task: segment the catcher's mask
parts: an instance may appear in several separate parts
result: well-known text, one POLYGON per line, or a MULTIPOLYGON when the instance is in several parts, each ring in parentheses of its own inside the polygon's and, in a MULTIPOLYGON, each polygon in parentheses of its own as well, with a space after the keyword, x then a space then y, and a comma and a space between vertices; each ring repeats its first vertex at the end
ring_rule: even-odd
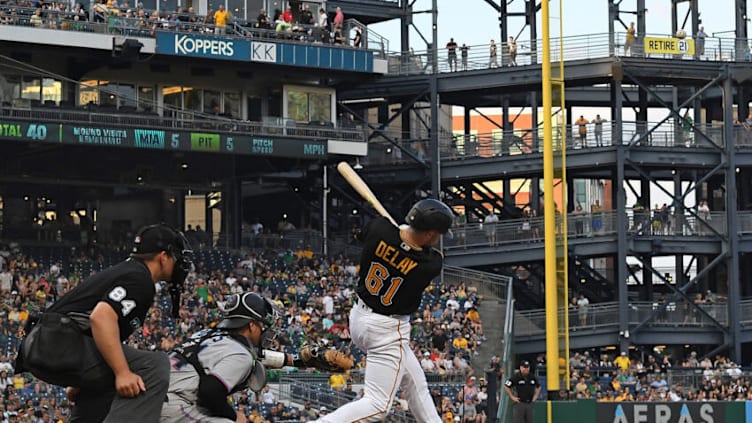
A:
POLYGON ((166 225, 160 224, 146 226, 140 229, 135 238, 131 252, 133 254, 158 253, 164 251, 175 258, 175 263, 169 283, 170 282, 176 286, 182 287, 188 273, 192 270, 193 264, 193 252, 189 243, 183 233, 175 230, 166 225))
POLYGON ((260 343, 262 348, 270 348, 282 329, 277 326, 277 321, 280 317, 279 309, 276 304, 267 298, 259 296, 257 293, 234 294, 228 298, 222 310, 224 313, 224 318, 218 323, 217 328, 224 329, 235 329, 243 327, 252 321, 259 321, 263 326, 260 343))

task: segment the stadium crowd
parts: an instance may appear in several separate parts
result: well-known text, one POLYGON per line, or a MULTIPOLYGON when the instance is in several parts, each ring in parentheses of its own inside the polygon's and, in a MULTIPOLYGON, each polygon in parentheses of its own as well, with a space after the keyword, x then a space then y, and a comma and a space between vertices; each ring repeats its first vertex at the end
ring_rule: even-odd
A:
MULTIPOLYGON (((666 351, 643 355, 644 360, 625 351, 614 357, 606 354, 596 357, 588 351, 574 353, 570 359, 570 390, 562 389, 559 395, 561 399, 571 399, 592 398, 604 402, 643 401, 743 401, 752 400, 752 387, 749 373, 743 371, 739 365, 722 355, 700 357, 696 351, 689 351, 683 358, 674 358, 666 351)), ((541 355, 537 360, 537 369, 545 369, 545 357, 541 355)))
MULTIPOLYGON (((343 257, 321 257, 301 244, 297 250, 258 249, 241 256, 214 249, 196 251, 195 270, 188 276, 178 319, 171 318, 169 295, 165 286, 158 283, 156 300, 142 328, 129 339, 128 343, 141 349, 169 350, 186 336, 207 326, 211 327, 221 319, 221 305, 228 294, 249 290, 273 298, 284 311, 284 317, 277 322, 284 330, 276 341, 278 349, 294 353, 303 342, 320 340, 353 356, 357 365, 349 374, 332 374, 327 389, 353 397, 352 384, 359 382, 365 361, 363 353, 351 345, 347 319, 353 298, 358 266, 350 259, 343 257)), ((0 385, 4 399, 0 407, 0 422, 66 422, 69 405, 63 389, 35 380, 28 374, 14 374, 13 361, 23 326, 30 315, 43 310, 74 287, 87 276, 118 262, 126 255, 121 248, 80 250, 61 247, 35 247, 23 250, 18 248, 0 258, 0 368, 0 385)), ((482 325, 477 309, 480 297, 465 285, 451 286, 437 284, 430 286, 424 295, 422 312, 416 313, 412 334, 412 346, 428 376, 429 382, 445 382, 436 395, 437 406, 441 408, 444 402, 462 404, 462 399, 456 395, 462 384, 453 382, 475 379, 472 366, 473 352, 484 339, 482 325)), ((311 408, 311 402, 299 409, 289 402, 283 404, 268 388, 257 397, 253 392, 243 392, 234 396, 235 405, 246 410, 252 422, 305 421, 324 410, 311 408)), ((395 410, 405 409, 407 405, 402 397, 395 401, 395 410)), ((281 373, 312 372, 306 369, 286 368, 281 373)), ((280 371, 270 372, 270 383, 279 379, 280 371)))
POLYGON ((79 2, 72 6, 67 2, 56 2, 33 0, 1 0, 0 5, 0 25, 16 25, 75 31, 101 32, 144 37, 154 37, 157 31, 172 31, 259 38, 280 38, 289 40, 361 47, 363 42, 362 27, 354 26, 354 39, 347 38, 343 12, 339 8, 331 16, 323 9, 313 12, 308 4, 294 15, 290 5, 284 10, 276 9, 271 17, 262 7, 255 20, 246 20, 225 9, 224 4, 219 5, 216 10, 209 10, 204 14, 195 13, 193 6, 185 9, 181 5, 169 10, 163 4, 160 10, 146 8, 142 2, 123 0, 99 0, 85 5, 79 2))

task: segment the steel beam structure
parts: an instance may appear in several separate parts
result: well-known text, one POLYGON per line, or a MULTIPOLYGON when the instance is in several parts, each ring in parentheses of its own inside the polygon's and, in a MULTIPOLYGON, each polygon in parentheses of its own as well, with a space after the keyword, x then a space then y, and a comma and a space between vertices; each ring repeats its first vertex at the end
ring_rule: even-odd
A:
MULTIPOLYGON (((719 62, 710 60, 677 60, 643 57, 641 37, 650 32, 646 25, 647 1, 608 0, 610 57, 566 61, 567 106, 610 106, 614 134, 613 145, 593 150, 573 150, 567 152, 568 177, 574 180, 607 179, 613 188, 610 199, 615 210, 627 210, 627 194, 633 194, 649 209, 652 201, 650 190, 662 189, 672 204, 679 225, 684 225, 685 216, 705 229, 702 239, 671 238, 648 234, 650 227, 644 224, 643 234, 629 230, 629 215, 618 212, 613 235, 570 239, 572 254, 581 257, 612 257, 620 323, 615 331, 599 339, 617 343, 623 349, 635 342, 679 340, 682 334, 665 337, 651 325, 659 310, 647 317, 629 331, 629 290, 625 282, 632 272, 627 265, 627 257, 640 259, 643 285, 639 293, 642 300, 653 299, 652 283, 666 282, 665 276, 651 264, 652 257, 673 256, 676 279, 669 286, 675 300, 689 301, 687 294, 701 288, 721 289, 728 285, 729 321, 725 326, 707 314, 706 318, 716 322, 715 328, 698 331, 698 336, 720 342, 737 362, 742 358, 741 342, 752 337, 741 331, 739 298, 750 289, 740 288, 740 253, 752 248, 752 235, 738 235, 741 223, 736 212, 752 201, 752 184, 742 183, 739 177, 752 174, 752 152, 735 146, 733 121, 747 116, 752 77, 748 64, 719 62), (713 209, 725 211, 726 228, 722 231, 700 220, 689 196, 706 196, 715 193, 724 197, 713 209), (671 122, 676 130, 672 144, 688 141, 686 150, 656 148, 650 143, 659 126, 671 122), (636 23, 637 36, 631 57, 620 57, 625 32, 631 21, 636 23), (713 120, 723 123, 722 137, 709 137, 702 128, 713 120), (648 108, 663 107, 668 112, 664 121, 648 123, 648 108), (625 119, 638 121, 636 135, 623 140, 625 119), (727 268, 728 279, 708 282, 706 277, 721 267, 727 268), (689 255, 699 274, 690 279, 684 260, 689 255), (633 107, 635 119, 625 117, 627 107, 633 107), (661 188, 663 183, 674 185, 671 189, 661 188)), ((405 97, 428 93, 432 102, 466 107, 465 134, 470 134, 469 110, 480 107, 499 107, 502 121, 494 123, 505 133, 512 130, 509 108, 528 106, 537 111, 541 73, 534 49, 532 65, 484 70, 417 75, 387 76, 367 85, 344 90, 340 98, 386 97, 403 105, 405 97)), ((440 167, 440 178, 432 186, 444 185, 445 198, 460 200, 471 213, 479 213, 485 201, 503 205, 510 200, 511 179, 535 180, 542 175, 539 151, 515 156, 467 157, 462 160, 444 160, 440 167), (504 199, 481 188, 478 182, 502 180, 504 199)), ((507 265, 541 262, 544 249, 534 243, 447 250, 447 262, 471 266, 507 265)), ((480 3, 492 8, 499 17, 501 42, 526 32, 531 40, 537 40, 538 0, 525 1, 525 7, 503 0, 485 0, 480 3), (518 32, 512 29, 516 19, 524 19, 518 32)), ((700 28, 699 0, 669 0, 672 8, 671 33, 682 29, 692 38, 700 28)), ((742 57, 747 38, 746 0, 735 0, 735 57, 742 57)), ((399 174, 412 171, 369 166, 369 172, 399 174)), ((431 107, 432 136, 436 134, 437 107, 431 107)), ((411 26, 411 17, 402 16, 403 32, 411 26)), ((401 48, 406 51, 410 39, 403 33, 401 48)), ((530 196, 538 196, 538 186, 530 186, 530 196)), ((412 4, 401 3, 405 14, 412 4)), ((572 346, 582 344, 574 334, 572 346)), ((443 141, 432 142, 437 151, 443 141)), ((432 53, 432 63, 437 63, 436 54, 432 53)), ((539 120, 534 113, 533 126, 539 120)), ((430 47, 437 48, 435 38, 430 47)))

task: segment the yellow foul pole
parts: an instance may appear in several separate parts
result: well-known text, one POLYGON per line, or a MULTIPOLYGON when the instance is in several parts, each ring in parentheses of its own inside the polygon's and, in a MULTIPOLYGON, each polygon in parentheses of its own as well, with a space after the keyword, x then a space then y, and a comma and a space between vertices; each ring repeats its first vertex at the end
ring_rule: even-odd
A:
MULTIPOLYGON (((570 390, 569 353, 569 316, 568 309, 569 305, 568 272, 568 224, 567 213, 569 209, 568 202, 568 183, 566 167, 567 139, 567 130, 563 130, 555 155, 559 160, 558 167, 556 163, 554 172, 560 183, 560 194, 559 203, 561 207, 560 221, 557 225, 557 265, 559 289, 557 294, 559 315, 563 317, 559 324, 560 357, 559 355, 560 365, 559 374, 566 390, 570 390)), ((565 77, 564 73, 563 0, 559 0, 559 47, 558 74, 552 77, 552 86, 557 89, 559 98, 559 112, 560 126, 566 127, 565 77)))
POLYGON ((542 20, 542 84, 544 155, 544 226, 545 252, 545 295, 546 317, 546 346, 547 388, 549 392, 557 393, 560 387, 559 372, 559 345, 558 340, 559 328, 557 302, 556 224, 556 208, 554 198, 554 150, 552 132, 552 108, 551 63, 549 24, 549 2, 545 0, 541 2, 542 20))

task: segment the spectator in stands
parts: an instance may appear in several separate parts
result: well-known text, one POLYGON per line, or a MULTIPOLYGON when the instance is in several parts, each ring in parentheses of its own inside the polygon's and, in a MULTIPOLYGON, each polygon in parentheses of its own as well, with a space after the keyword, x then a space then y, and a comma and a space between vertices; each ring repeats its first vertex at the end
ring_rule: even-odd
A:
POLYGON ((340 26, 341 27, 344 23, 344 15, 340 7, 336 8, 335 16, 332 23, 334 27, 340 26))
POLYGON ((307 25, 311 25, 315 24, 315 21, 309 4, 306 3, 302 12, 301 11, 300 19, 300 23, 307 25))
POLYGON ((589 308, 589 300, 585 296, 583 292, 580 292, 576 302, 578 311, 580 326, 586 326, 588 322, 587 321, 588 314, 589 308))
POLYGON ((635 41, 636 37, 636 30, 634 22, 631 22, 627 30, 625 39, 624 50, 624 55, 631 54, 632 47, 635 41))
POLYGON ((489 243, 492 247, 496 245, 496 233, 497 229, 496 226, 499 221, 499 217, 496 213, 496 209, 492 208, 489 213, 489 214, 485 216, 483 223, 483 228, 489 243))
POLYGON ((329 379, 329 386, 333 389, 337 391, 342 391, 345 387, 346 383, 345 373, 332 373, 329 379))
POLYGON ((473 375, 474 371, 468 360, 464 356, 462 350, 458 350, 452 362, 454 369, 461 374, 469 376, 473 375))
POLYGON ((286 23, 291 25, 293 22, 293 15, 291 6, 288 5, 285 9, 281 16, 282 20, 286 23))
POLYGON ((42 9, 36 9, 33 15, 31 16, 29 21, 32 26, 37 27, 42 27, 43 25, 43 21, 41 17, 42 11, 42 9))
POLYGON ((271 28, 270 20, 268 16, 267 11, 263 8, 261 8, 257 17, 255 27, 261 29, 265 29, 267 30, 271 28))
POLYGON ((516 58, 517 54, 517 44, 515 39, 512 35, 511 37, 510 35, 507 47, 508 48, 509 56, 509 61, 508 65, 511 66, 517 66, 516 58))
POLYGON ((345 45, 347 40, 340 25, 335 25, 335 29, 333 39, 333 44, 338 45, 345 45))
POLYGON ((575 122, 578 128, 578 132, 579 146, 583 147, 587 147, 587 126, 590 122, 581 115, 575 122))
POLYGON ((326 32, 329 28, 328 21, 328 16, 325 9, 324 8, 320 8, 317 23, 320 28, 326 32))
POLYGON ((625 351, 622 351, 620 355, 620 356, 615 359, 613 364, 621 369, 621 370, 626 371, 629 367, 631 365, 631 361, 625 351))
POLYGON ((301 413, 302 417, 303 417, 308 421, 318 418, 318 415, 317 411, 312 408, 310 400, 308 400, 304 403, 304 407, 301 413))
POLYGON ((227 25, 229 17, 229 13, 225 9, 224 4, 220 3, 218 6, 218 10, 213 14, 215 29, 215 34, 222 35, 226 34, 227 25))
POLYGON ((490 40, 489 53, 489 61, 488 68, 496 68, 499 66, 497 58, 497 46, 493 38, 490 40))
POLYGON ((355 36, 353 40, 353 47, 358 48, 360 48, 362 43, 362 34, 361 29, 359 26, 355 28, 355 36))

